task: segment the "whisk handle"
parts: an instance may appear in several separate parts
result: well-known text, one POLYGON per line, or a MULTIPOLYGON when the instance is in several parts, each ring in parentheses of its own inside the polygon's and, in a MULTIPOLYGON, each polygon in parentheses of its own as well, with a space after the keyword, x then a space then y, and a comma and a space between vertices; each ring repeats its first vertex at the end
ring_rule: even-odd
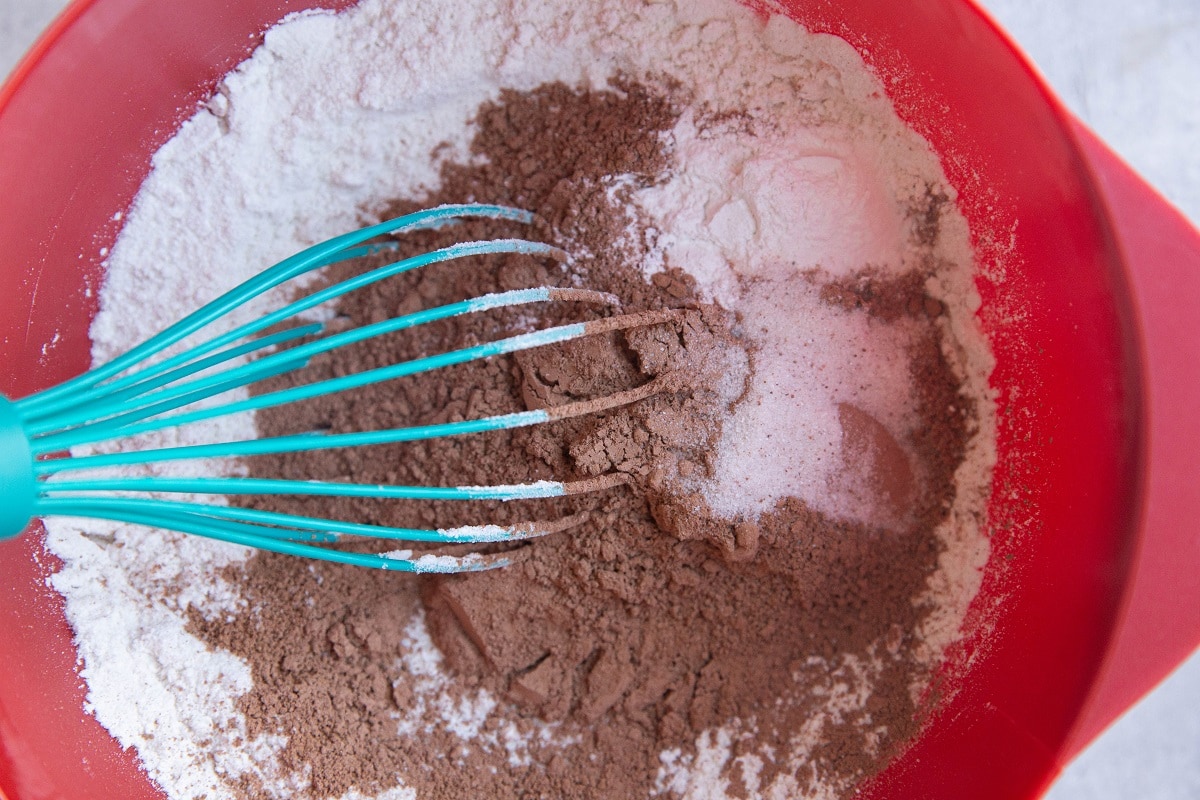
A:
POLYGON ((29 441, 16 406, 0 394, 0 540, 15 537, 25 529, 32 517, 37 493, 37 484, 34 472, 34 460, 29 441))

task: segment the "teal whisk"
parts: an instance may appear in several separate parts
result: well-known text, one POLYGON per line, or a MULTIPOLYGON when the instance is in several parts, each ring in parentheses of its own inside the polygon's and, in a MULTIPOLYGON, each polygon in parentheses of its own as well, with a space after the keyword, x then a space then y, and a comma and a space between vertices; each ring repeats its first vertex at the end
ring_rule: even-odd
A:
POLYGON ((326 334, 322 323, 306 323, 298 314, 397 274, 432 264, 481 254, 520 253, 565 260, 565 252, 546 244, 517 238, 462 242, 388 264, 316 291, 268 314, 161 359, 165 350, 217 322, 240 305, 287 281, 341 261, 387 250, 395 243, 370 243, 377 237, 440 227, 471 218, 532 222, 530 213, 498 205, 440 205, 327 240, 274 265, 121 356, 56 386, 15 401, 0 396, 0 538, 16 537, 34 517, 61 516, 100 519, 163 528, 272 551, 367 567, 414 572, 460 572, 500 567, 510 562, 506 555, 414 555, 410 549, 396 549, 371 555, 325 547, 346 537, 443 544, 513 542, 556 532, 579 522, 574 518, 506 526, 485 525, 433 530, 397 528, 295 515, 170 497, 274 494, 434 500, 513 500, 553 497, 601 490, 623 482, 618 475, 571 482, 545 481, 515 485, 429 487, 227 477, 142 477, 105 474, 105 470, 161 462, 288 453, 412 441, 521 427, 596 412, 639 401, 659 390, 658 381, 600 398, 555 407, 441 424, 335 434, 321 432, 219 443, 139 449, 71 457, 71 447, 132 438, 141 434, 233 414, 283 405, 457 364, 566 341, 593 334, 664 322, 672 318, 669 311, 642 312, 547 328, 465 348, 242 399, 222 400, 218 396, 307 365, 314 356, 379 336, 454 316, 548 301, 565 301, 618 306, 615 296, 591 290, 542 287, 495 293, 408 314, 354 329, 326 334), (261 333, 288 321, 303 323, 274 333, 261 333))

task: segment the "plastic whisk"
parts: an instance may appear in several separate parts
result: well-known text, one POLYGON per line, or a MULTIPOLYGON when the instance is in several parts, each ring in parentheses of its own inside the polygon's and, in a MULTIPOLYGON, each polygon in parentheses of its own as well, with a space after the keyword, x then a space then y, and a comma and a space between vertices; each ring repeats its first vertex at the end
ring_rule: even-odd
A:
POLYGON ((518 253, 564 260, 567 253, 551 245, 523 239, 498 239, 458 243, 391 263, 317 290, 261 317, 205 339, 202 332, 248 301, 285 282, 335 263, 394 248, 395 241, 371 242, 377 238, 444 226, 472 218, 532 222, 531 213, 502 206, 470 204, 431 208, 330 239, 274 265, 117 358, 58 385, 15 401, 0 396, 0 538, 16 537, 35 517, 60 516, 100 519, 174 530, 267 550, 368 567, 415 572, 464 572, 509 564, 505 554, 454 556, 433 554, 416 557, 402 548, 379 553, 350 552, 326 546, 347 537, 442 544, 512 542, 556 532, 578 522, 570 518, 508 526, 484 525, 432 530, 389 527, 232 506, 223 501, 227 495, 298 495, 430 500, 515 500, 553 497, 605 489, 623 482, 618 475, 571 482, 545 481, 514 485, 470 486, 403 486, 225 476, 177 477, 129 475, 129 467, 173 461, 244 457, 407 442, 520 427, 597 412, 638 401, 656 392, 660 378, 634 389, 555 407, 438 424, 344 433, 313 433, 169 447, 136 447, 138 435, 240 413, 284 405, 453 365, 607 332, 669 321, 670 310, 633 313, 541 329, 481 344, 281 390, 242 396, 251 384, 306 366, 313 357, 365 340, 447 318, 499 308, 553 301, 619 306, 615 296, 591 290, 544 287, 499 292, 395 317, 349 330, 326 334, 324 323, 306 321, 305 312, 394 275, 431 264, 481 254, 518 253), (70 455, 70 449, 117 441, 116 451, 70 455), (235 399, 218 397, 242 389, 235 399), (165 353, 183 341, 181 352, 165 353))

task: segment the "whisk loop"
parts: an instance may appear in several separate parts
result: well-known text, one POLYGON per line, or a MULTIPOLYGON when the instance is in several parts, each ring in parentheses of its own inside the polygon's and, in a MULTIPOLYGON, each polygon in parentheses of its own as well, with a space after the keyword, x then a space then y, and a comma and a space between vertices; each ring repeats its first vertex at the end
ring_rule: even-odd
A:
POLYGON ((529 212, 498 205, 464 204, 424 210, 330 239, 276 264, 113 360, 49 389, 13 402, 0 396, 0 538, 18 535, 34 516, 85 517, 175 530, 266 550, 367 567, 415 572, 459 572, 493 568, 510 563, 511 554, 420 555, 401 549, 378 553, 349 552, 324 546, 351 537, 442 544, 517 542, 565 530, 582 521, 583 515, 507 526, 483 525, 431 530, 381 526, 224 505, 219 498, 230 495, 293 495, 428 500, 527 500, 598 491, 623 484, 624 476, 608 475, 581 481, 485 486, 408 486, 236 477, 150 477, 95 474, 102 470, 168 462, 290 453, 415 441, 516 428, 598 412, 643 400, 664 388, 662 376, 634 389, 556 407, 445 423, 336 434, 321 432, 206 444, 130 449, 72 457, 64 454, 71 448, 121 440, 230 415, 285 405, 450 366, 598 334, 669 321, 673 311, 650 311, 550 327, 456 350, 241 399, 210 400, 305 366, 315 357, 361 342, 447 318, 555 300, 618 307, 615 296, 590 290, 538 287, 490 294, 327 335, 323 324, 297 318, 309 310, 395 275, 435 263, 483 254, 518 253, 566 260, 567 254, 553 246, 519 238, 459 243, 391 263, 318 290, 269 313, 168 356, 159 356, 254 298, 290 280, 342 261, 394 249, 394 242, 371 243, 374 238, 445 226, 470 218, 532 222, 529 212), (172 494, 218 497, 216 503, 167 498, 172 494), (294 327, 256 335, 286 322, 294 327))

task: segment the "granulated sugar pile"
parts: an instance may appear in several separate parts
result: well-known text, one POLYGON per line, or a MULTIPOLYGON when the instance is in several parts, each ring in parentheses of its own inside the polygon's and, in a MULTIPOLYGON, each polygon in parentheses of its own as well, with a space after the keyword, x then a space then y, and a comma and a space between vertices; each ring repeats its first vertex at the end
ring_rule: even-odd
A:
MULTIPOLYGON (((905 746, 928 711, 920 701, 975 592, 988 547, 982 527, 994 444, 987 346, 975 325, 969 235, 933 153, 896 116, 877 81, 846 42, 723 2, 504 0, 481 4, 369 0, 344 14, 314 13, 286 19, 159 154, 111 255, 93 336, 97 361, 124 350, 267 264, 365 221, 443 202, 503 202, 536 212, 534 230, 481 222, 405 237, 399 256, 471 238, 523 235, 556 243, 573 254, 567 265, 510 255, 421 269, 344 299, 326 315, 354 326, 487 292, 542 285, 587 287, 617 294, 625 311, 672 309, 671 322, 447 369, 279 411, 157 434, 162 445, 430 423, 560 405, 661 380, 662 392, 619 410, 527 429, 357 451, 175 467, 179 474, 245 474, 403 484, 497 484, 621 474, 627 485, 578 498, 497 505, 295 499, 261 501, 276 509, 390 525, 450 527, 577 516, 579 524, 514 553, 515 566, 478 575, 417 578, 260 554, 156 530, 50 521, 49 544, 65 563, 54 579, 76 632, 92 711, 172 798, 845 797, 905 746)), ((439 324, 352 349, 263 388, 324 377, 597 314, 563 305, 439 324)), ((236 322, 281 298, 238 311, 236 322)))

